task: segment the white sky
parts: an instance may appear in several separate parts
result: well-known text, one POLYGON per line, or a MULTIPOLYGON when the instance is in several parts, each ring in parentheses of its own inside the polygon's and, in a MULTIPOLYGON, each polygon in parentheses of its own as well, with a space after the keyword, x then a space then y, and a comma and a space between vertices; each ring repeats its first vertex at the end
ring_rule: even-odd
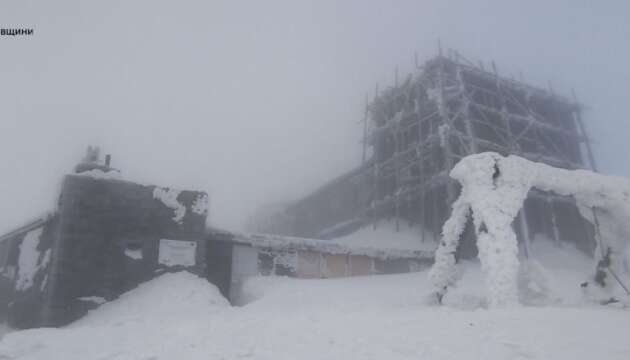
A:
POLYGON ((360 163, 360 125, 366 90, 372 94, 375 83, 391 85, 395 66, 399 66, 401 77, 413 68, 414 51, 424 60, 436 54, 436 39, 470 58, 496 62, 500 73, 517 77, 521 71, 527 81, 546 87, 549 80, 557 93, 569 94, 572 87, 589 107, 585 118, 595 142, 596 154, 603 172, 630 176, 630 165, 625 157, 630 147, 626 140, 630 128, 625 107, 630 95, 629 2, 611 0, 600 2, 582 0, 530 1, 402 1, 136 1, 22 1, 0 0, 0 28, 35 28, 34 37, 0 37, 0 233, 22 223, 28 218, 53 207, 62 174, 71 170, 89 143, 101 146, 128 178, 155 184, 205 190, 211 194, 211 222, 216 225, 237 229, 259 204, 297 198, 360 163))

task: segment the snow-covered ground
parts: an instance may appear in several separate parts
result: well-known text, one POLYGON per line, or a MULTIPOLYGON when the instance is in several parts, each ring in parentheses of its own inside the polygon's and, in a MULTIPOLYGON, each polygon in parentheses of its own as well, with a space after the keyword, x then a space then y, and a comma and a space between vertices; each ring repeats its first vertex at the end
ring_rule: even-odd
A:
MULTIPOLYGON (((478 262, 464 262, 458 286, 447 293, 444 306, 429 305, 426 298, 431 289, 426 272, 408 274, 320 280, 306 280, 277 277, 260 277, 251 279, 244 290, 248 303, 241 307, 230 307, 215 288, 204 280, 187 273, 166 274, 93 311, 80 321, 61 329, 37 329, 6 334, 0 345, 0 359, 154 359, 376 359, 380 360, 415 359, 590 359, 630 360, 630 314, 628 310, 584 303, 580 294, 579 284, 592 270, 591 261, 569 245, 560 250, 545 240, 533 242, 534 254, 546 273, 547 283, 533 289, 526 300, 540 305, 493 309, 486 309, 482 277, 478 262)), ((532 287, 526 280, 520 287, 532 287)))
POLYGON ((0 339, 2 339, 5 334, 10 332, 12 330, 5 324, 0 324, 0 339))

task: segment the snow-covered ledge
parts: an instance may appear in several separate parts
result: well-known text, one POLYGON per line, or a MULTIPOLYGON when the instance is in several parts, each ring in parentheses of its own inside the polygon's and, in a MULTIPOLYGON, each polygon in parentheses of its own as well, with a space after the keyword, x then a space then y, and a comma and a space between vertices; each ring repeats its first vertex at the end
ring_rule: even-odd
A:
MULTIPOLYGON (((481 264, 486 276, 489 306, 511 305, 518 303, 517 276, 519 264, 517 239, 511 225, 522 206, 529 190, 535 188, 565 196, 573 196, 583 217, 594 223, 594 209, 597 209, 598 232, 605 247, 610 249, 610 269, 621 269, 623 248, 630 237, 630 227, 627 223, 630 218, 630 180, 618 177, 606 176, 589 171, 560 169, 514 156, 504 157, 496 153, 488 152, 469 156, 463 159, 452 169, 450 176, 462 184, 461 196, 453 203, 451 216, 444 224, 440 243, 435 255, 435 263, 429 274, 435 292, 440 301, 448 288, 455 280, 455 252, 469 215, 472 215, 481 264)), ((598 256, 602 249, 597 249, 598 256)))

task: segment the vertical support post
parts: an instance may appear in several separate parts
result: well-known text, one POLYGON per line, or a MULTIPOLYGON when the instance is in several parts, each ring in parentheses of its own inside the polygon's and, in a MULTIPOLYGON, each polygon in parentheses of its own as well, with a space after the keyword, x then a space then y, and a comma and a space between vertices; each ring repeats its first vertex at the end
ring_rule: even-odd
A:
POLYGON ((318 262, 320 278, 324 278, 326 277, 325 274, 326 274, 325 269, 326 263, 325 265, 325 260, 322 253, 320 252, 318 252, 318 262))
POLYGON ((424 242, 426 241, 426 226, 425 207, 425 203, 426 201, 425 196, 426 196, 424 187, 424 183, 422 183, 421 187, 421 193, 419 201, 419 214, 421 229, 421 241, 424 242))
POLYGON ((438 192, 435 188, 434 190, 431 194, 432 204, 432 216, 434 239, 439 240, 440 236, 441 227, 439 223, 440 220, 438 215, 438 206, 437 201, 438 195, 437 197, 438 192))
POLYGON ((462 107, 462 113, 463 119, 465 126, 466 134, 469 138, 469 154, 476 154, 478 151, 476 137, 470 116, 470 101, 466 95, 466 88, 465 83, 463 78, 462 67, 458 62, 457 67, 457 78, 459 85, 460 96, 463 102, 462 107))
MULTIPOLYGON (((450 144, 450 121, 448 117, 448 110, 446 105, 445 92, 445 74, 444 63, 445 59, 440 58, 440 65, 438 71, 438 76, 439 96, 438 107, 443 126, 447 126, 444 136, 444 143, 445 163, 446 171, 449 172, 453 167, 453 156, 450 144)), ((446 187, 447 193, 447 200, 446 198, 447 207, 451 204, 454 199, 454 190, 452 182, 448 178, 446 187)))
POLYGON ((394 129, 394 167, 394 187, 395 209, 395 224, 396 232, 400 231, 399 230, 399 218, 400 196, 400 192, 399 169, 400 165, 399 163, 400 133, 400 129, 399 122, 397 122, 394 129))
MULTIPOLYGON (((510 121, 506 105, 505 97, 504 97, 502 84, 498 72, 496 65, 493 60, 492 67, 495 78, 496 83, 497 93, 499 97, 499 104, 501 108, 499 110, 501 119, 504 123, 506 129, 507 137, 508 144, 506 144, 508 152, 512 152, 518 147, 512 133, 510 121)), ((493 104, 485 104, 491 107, 493 104)))
MULTIPOLYGON (((381 150, 375 145, 378 144, 378 139, 375 139, 374 150, 374 161, 372 166, 374 167, 373 174, 373 187, 371 207, 372 227, 374 229, 376 229, 376 202, 378 198, 378 183, 380 174, 379 167, 379 155, 376 151, 381 150)), ((379 83, 375 83, 374 102, 377 98, 379 93, 379 83)))
POLYGON ((379 163, 375 161, 372 166, 374 167, 373 174, 373 196, 371 204, 371 209, 372 225, 373 229, 376 229, 376 208, 377 210, 376 204, 378 197, 378 191, 379 169, 379 163))
MULTIPOLYGON (((450 141, 451 123, 448 113, 448 109, 446 104, 445 87, 445 75, 446 77, 444 66, 445 59, 440 57, 440 65, 438 69, 438 81, 440 96, 438 105, 440 116, 442 120, 442 126, 446 126, 444 137, 444 147, 445 165, 447 174, 450 172, 454 165, 453 160, 453 154, 450 141)), ((447 213, 450 206, 455 200, 455 191, 453 181, 447 177, 445 184, 446 190, 446 196, 444 200, 444 208, 447 213)), ((447 219, 449 215, 447 214, 442 214, 438 208, 437 203, 435 203, 433 216, 436 223, 436 239, 440 238, 441 227, 440 222, 443 219, 447 219)))
POLYGON ((367 141, 368 129, 368 110, 369 106, 368 93, 366 93, 365 98, 365 108, 363 122, 363 139, 362 160, 362 164, 364 164, 366 160, 367 141))
POLYGON ((584 142, 587 152, 587 156, 589 160, 589 164, 592 171, 597 171, 597 167, 596 163, 590 142, 590 141, 586 135, 586 130, 581 114, 581 109, 577 100, 574 89, 572 91, 572 96, 577 108, 574 113, 574 117, 580 131, 580 134, 584 142))
POLYGON ((417 104, 416 113, 418 125, 418 138, 416 146, 416 153, 418 164, 418 182, 421 186, 419 203, 419 213, 421 228, 421 241, 425 243, 426 237, 425 201, 425 189, 423 165, 424 154, 423 154, 421 145, 422 141, 422 109, 421 102, 420 91, 418 91, 417 100, 417 104))
POLYGON ((526 208, 525 202, 522 208, 518 215, 520 230, 523 240, 523 245, 525 257, 529 259, 531 254, 530 247, 531 242, 530 241, 530 237, 527 219, 526 208))
POLYGON ((558 227, 557 223, 556 214, 554 209, 553 204, 549 197, 547 197, 546 200, 547 205, 550 212, 551 218, 552 234, 554 238, 555 239, 553 239, 556 244, 556 245, 561 246, 561 241, 558 227))

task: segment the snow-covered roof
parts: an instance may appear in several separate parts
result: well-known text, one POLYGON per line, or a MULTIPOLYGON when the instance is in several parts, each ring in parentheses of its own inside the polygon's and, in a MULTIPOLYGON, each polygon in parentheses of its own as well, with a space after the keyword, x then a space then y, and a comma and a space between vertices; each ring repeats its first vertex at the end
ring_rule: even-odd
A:
POLYGON ((375 258, 386 259, 406 258, 429 259, 433 257, 433 251, 428 249, 427 250, 399 248, 389 248, 385 245, 381 247, 371 246, 361 244, 345 243, 341 241, 329 240, 322 240, 266 234, 234 234, 230 241, 261 248, 267 248, 281 250, 300 250, 321 252, 331 254, 363 255, 375 258))

